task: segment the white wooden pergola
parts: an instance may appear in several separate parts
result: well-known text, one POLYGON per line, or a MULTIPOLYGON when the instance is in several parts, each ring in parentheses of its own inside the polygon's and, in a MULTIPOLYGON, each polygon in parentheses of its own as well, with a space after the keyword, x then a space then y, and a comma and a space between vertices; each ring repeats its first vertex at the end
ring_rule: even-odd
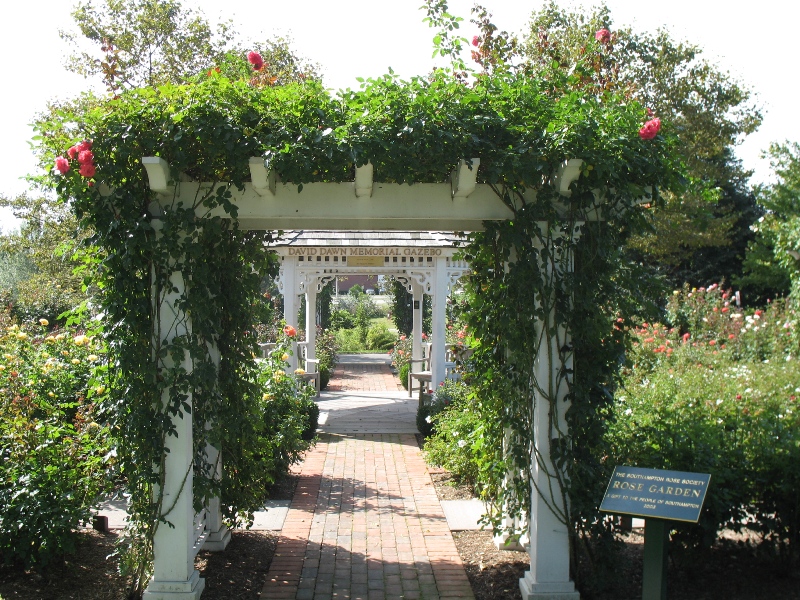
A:
MULTIPOLYGON (((299 194, 297 185, 282 183, 261 157, 250 158, 251 181, 242 192, 232 190, 241 229, 293 230, 436 231, 481 231, 486 221, 508 220, 514 216, 488 185, 476 184, 477 157, 454 166, 450 183, 408 185, 374 182, 370 164, 357 168, 353 182, 305 184, 299 194)), ((569 574, 569 534, 566 526, 548 506, 562 506, 561 491, 550 456, 550 410, 556 411, 555 420, 560 431, 566 432, 566 384, 557 383, 559 371, 572 366, 559 364, 558 352, 541 351, 535 368, 538 382, 550 381, 553 401, 531 399, 536 407, 533 436, 538 452, 531 475, 530 544, 531 569, 519 583, 525 600, 580 600, 569 574)), ((175 505, 168 518, 174 527, 159 527, 154 540, 154 575, 144 595, 149 600, 197 600, 205 584, 193 566, 195 553, 204 544, 223 549, 230 537, 222 523, 217 502, 210 500, 203 515, 197 516, 192 509, 192 469, 193 451, 191 417, 175 419, 178 435, 167 437, 168 453, 165 460, 165 503, 175 505)), ((143 157, 151 188, 161 205, 191 205, 208 183, 172 179, 169 165, 159 157, 143 157)), ((402 275, 415 286, 443 299, 454 268, 463 268, 446 256, 436 256, 435 266, 412 269, 402 275)), ((328 274, 293 268, 284 270, 283 289, 314 293, 328 274)), ((568 196, 570 184, 579 177, 582 160, 569 160, 550 178, 561 195, 568 196)), ((166 299, 161 311, 191 326, 191 320, 174 305, 175 292, 166 299)), ((444 339, 444 320, 441 316, 434 324, 433 338, 444 339)), ((199 207, 197 216, 227 216, 221 208, 210 213, 199 207)), ((178 273, 171 281, 177 294, 183 291, 183 282, 178 273)), ((433 368, 441 382, 444 367, 442 358, 433 368)), ((542 338, 543 347, 551 347, 556 341, 542 338)), ((535 199, 535 190, 528 190, 529 199, 535 199)))

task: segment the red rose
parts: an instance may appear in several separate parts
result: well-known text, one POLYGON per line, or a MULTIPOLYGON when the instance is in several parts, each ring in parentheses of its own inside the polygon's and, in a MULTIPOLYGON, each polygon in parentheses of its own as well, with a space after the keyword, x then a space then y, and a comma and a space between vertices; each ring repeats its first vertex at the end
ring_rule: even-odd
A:
POLYGON ((83 177, 89 178, 94 177, 95 173, 96 173, 96 169, 94 165, 90 163, 86 163, 81 165, 79 172, 83 177))
POLYGON ((286 325, 283 330, 285 335, 289 337, 294 337, 298 334, 297 333, 296 329, 292 326, 290 325, 286 325))
POLYGON ((247 54, 248 62, 253 66, 254 70, 259 71, 263 68, 264 64, 263 59, 259 53, 252 51, 247 54))
POLYGON ((77 145, 70 147, 67 152, 69 158, 71 159, 75 159, 79 152, 77 145))
POLYGON ((55 161, 55 167, 62 175, 67 173, 70 169, 69 161, 62 156, 58 156, 55 161))
POLYGON ((645 123, 643 127, 639 131, 639 135, 642 140, 649 140, 655 138, 658 133, 660 132, 661 122, 659 118, 655 118, 645 123))
POLYGON ((603 44, 606 44, 610 42, 611 34, 609 30, 605 28, 602 28, 595 33, 595 40, 603 44))
POLYGON ((480 40, 479 36, 475 35, 472 40, 472 45, 476 47, 479 46, 480 40))
POLYGON ((84 150, 79 152, 78 157, 78 162, 83 165, 84 164, 92 164, 94 156, 90 150, 84 150))
POLYGON ((83 151, 91 150, 92 146, 92 142, 88 140, 85 140, 76 145, 76 147, 79 153, 83 151))

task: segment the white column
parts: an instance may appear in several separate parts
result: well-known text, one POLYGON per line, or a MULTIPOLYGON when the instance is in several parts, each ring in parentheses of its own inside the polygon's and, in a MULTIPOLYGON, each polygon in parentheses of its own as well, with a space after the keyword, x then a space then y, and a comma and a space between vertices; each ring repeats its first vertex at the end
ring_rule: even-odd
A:
MULTIPOLYGON (((534 394, 534 412, 533 435, 537 453, 533 461, 531 476, 532 494, 530 516, 530 544, 529 549, 531 568, 519 582, 523 600, 579 600, 580 596, 570 578, 569 530, 565 522, 568 511, 562 496, 562 490, 551 457, 551 440, 568 436, 568 431, 565 416, 570 404, 565 401, 568 391, 567 381, 560 374, 571 372, 573 359, 569 353, 564 360, 559 351, 570 343, 564 328, 558 328, 539 336, 540 343, 534 368, 534 374, 542 389, 549 398, 537 390, 534 394)), ((571 265, 563 264, 556 267, 570 269, 571 265)), ((551 245, 550 253, 558 253, 557 249, 551 245)), ((551 312, 550 321, 555 322, 551 312)))
MULTIPOLYGON (((422 359, 422 354, 421 338, 423 326, 423 301, 424 295, 422 286, 415 282, 411 282, 412 290, 412 358, 417 359, 422 359)), ((421 370, 419 364, 412 364, 412 369, 415 371, 421 370)))
POLYGON ((316 280, 313 280, 313 286, 310 282, 307 286, 306 295, 306 330, 307 352, 307 359, 316 359, 315 348, 316 335, 317 297, 316 280))
MULTIPOLYGON (((154 556, 153 575, 143 595, 145 600, 197 600, 204 589, 205 581, 194 567, 194 550, 193 468, 192 414, 182 412, 172 418, 176 435, 166 435, 161 514, 173 527, 159 522, 153 540, 154 556)), ((170 277, 169 284, 173 290, 160 300, 160 315, 156 339, 166 343, 191 331, 191 324, 188 316, 176 307, 176 302, 184 292, 184 281, 181 273, 175 270, 170 277)), ((189 374, 192 370, 192 361, 186 353, 180 364, 189 374)), ((168 406, 171 389, 164 389, 162 400, 164 406, 168 406)), ((175 366, 169 354, 164 360, 164 367, 169 368, 175 366)), ((190 393, 184 400, 191 408, 192 398, 190 393)), ((161 220, 154 220, 154 227, 160 230, 161 220)))
MULTIPOLYGON (((223 522, 220 501, 220 497, 213 497, 206 502, 206 529, 207 535, 203 545, 203 549, 211 551, 224 551, 231 539, 231 532, 223 522)), ((222 476, 222 467, 219 449, 207 444, 206 449, 207 459, 211 465, 215 465, 214 476, 219 481, 222 476)))
MULTIPOLYGON (((231 532, 223 522, 220 501, 220 497, 214 497, 206 501, 206 538, 202 548, 211 551, 224 551, 231 539, 231 532)), ((222 466, 220 450, 208 443, 206 449, 206 456, 209 464, 214 465, 212 476, 219 482, 222 477, 222 466)), ((210 357, 218 373, 221 359, 218 347, 214 344, 209 343, 208 348, 210 357)), ((214 423, 207 423, 207 428, 213 427, 214 423)))
MULTIPOLYGON (((298 300, 296 269, 297 263, 297 257, 286 256, 283 259, 280 272, 284 305, 284 319, 287 324, 297 328, 298 300)), ((294 351, 292 355, 289 359, 289 371, 292 372, 298 367, 297 356, 297 348, 296 343, 293 346, 294 351)))
POLYGON ((434 273, 432 304, 432 326, 431 339, 433 343, 431 358, 432 384, 434 391, 445 378, 446 310, 448 290, 447 279, 447 259, 443 257, 437 257, 434 273))
MULTIPOLYGON (((498 534, 493 536, 494 543, 497 548, 508 551, 526 551, 529 543, 527 518, 521 517, 515 517, 511 516, 506 503, 503 507, 502 522, 503 530, 498 534)), ((514 433, 510 427, 506 427, 504 431, 503 448, 505 453, 509 452, 511 437, 514 433)), ((510 473, 505 476, 505 484, 507 489, 514 474, 510 473)))

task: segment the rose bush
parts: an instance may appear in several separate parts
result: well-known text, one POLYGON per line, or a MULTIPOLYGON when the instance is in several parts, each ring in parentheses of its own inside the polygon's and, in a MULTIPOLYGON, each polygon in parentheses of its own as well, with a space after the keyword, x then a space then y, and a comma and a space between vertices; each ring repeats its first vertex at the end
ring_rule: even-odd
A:
POLYGON ((38 324, 11 325, 0 338, 0 494, 0 563, 20 563, 26 567, 45 567, 65 554, 76 551, 76 528, 92 519, 90 509, 112 485, 115 461, 110 427, 103 420, 100 407, 108 392, 105 383, 105 346, 99 339, 70 330, 49 331, 46 318, 38 324))
POLYGON ((645 324, 635 329, 635 340, 628 355, 621 388, 616 395, 609 435, 610 461, 615 464, 709 473, 713 475, 699 525, 675 525, 674 539, 692 546, 712 544, 721 528, 754 530, 791 565, 796 564, 800 537, 800 510, 796 492, 800 485, 800 348, 797 342, 794 309, 782 302, 773 303, 766 309, 746 313, 730 302, 736 295, 715 285, 708 288, 676 290, 667 305, 672 324, 645 324))
POLYGON ((464 383, 448 381, 435 390, 429 410, 430 422, 432 433, 426 440, 424 445, 425 459, 428 464, 445 468, 459 480, 473 486, 478 482, 479 468, 477 452, 484 443, 483 431, 484 427, 478 414, 472 409, 470 389, 464 383))
POLYGON ((290 466, 299 462, 304 451, 308 448, 315 434, 319 410, 312 398, 315 393, 314 388, 295 375, 286 373, 291 349, 291 337, 287 334, 279 337, 274 349, 263 359, 258 361, 251 401, 255 409, 239 417, 249 423, 242 429, 243 441, 239 446, 222 447, 224 469, 221 496, 225 516, 233 524, 252 524, 253 512, 261 508, 265 500, 266 489, 282 475, 286 474, 290 466))

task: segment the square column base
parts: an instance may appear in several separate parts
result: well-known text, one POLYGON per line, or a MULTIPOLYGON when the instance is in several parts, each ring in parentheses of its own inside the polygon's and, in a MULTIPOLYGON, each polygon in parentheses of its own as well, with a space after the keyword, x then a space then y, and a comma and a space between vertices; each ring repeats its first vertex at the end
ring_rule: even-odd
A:
POLYGON ((199 600, 200 597, 205 587, 205 579, 200 578, 198 570, 194 570, 187 581, 157 581, 152 578, 142 596, 143 600, 199 600))
POLYGON ((219 530, 208 534, 202 547, 203 550, 215 552, 220 551, 224 551, 231 539, 231 532, 226 525, 222 525, 219 530))
POLYGON ((507 551, 515 551, 528 552, 530 543, 529 537, 525 534, 512 535, 507 533, 503 533, 498 535, 493 536, 493 543, 497 549, 507 551))
POLYGON ((575 590, 573 581, 565 582, 537 583, 532 580, 531 572, 527 571, 524 578, 520 579, 520 588, 523 600, 580 600, 580 593, 575 590))

